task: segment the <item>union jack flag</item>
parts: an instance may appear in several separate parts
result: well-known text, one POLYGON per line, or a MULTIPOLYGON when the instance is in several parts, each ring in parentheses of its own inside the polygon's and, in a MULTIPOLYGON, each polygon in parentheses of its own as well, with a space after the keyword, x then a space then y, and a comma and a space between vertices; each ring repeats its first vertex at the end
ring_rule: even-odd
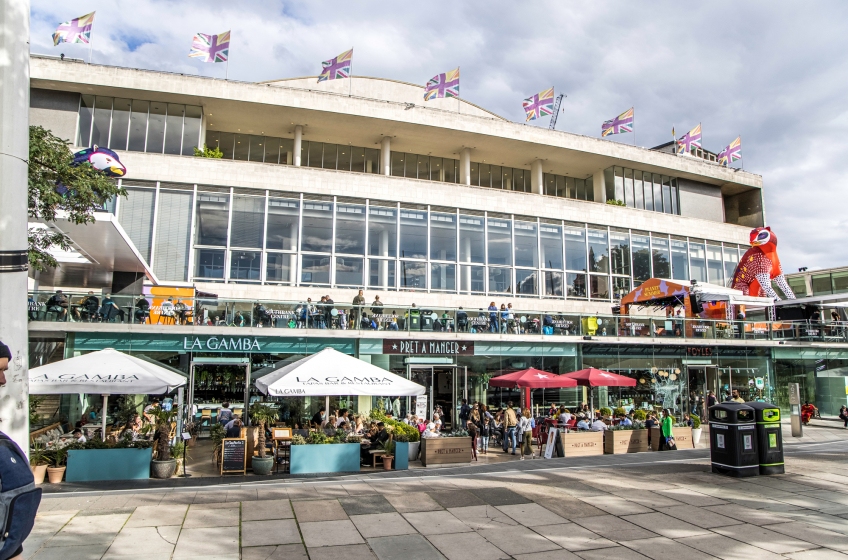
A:
POLYGON ((734 161, 742 158, 741 151, 741 135, 721 151, 718 155, 718 163, 726 166, 734 161))
POLYGON ((691 152, 693 148, 697 147, 700 148, 702 135, 701 130, 701 124, 699 124, 679 139, 677 141, 677 154, 691 152))
POLYGON ((216 35, 198 33, 194 35, 190 52, 188 57, 201 58, 203 62, 210 62, 214 63, 221 62, 227 62, 230 42, 230 30, 216 35))
POLYGON ((460 91, 460 69, 458 66, 456 69, 437 75, 430 79, 425 86, 424 99, 428 101, 436 98, 459 97, 460 91))
POLYGON ((602 124, 602 136, 605 137, 609 135, 629 132, 633 132, 634 122, 634 108, 631 108, 613 119, 606 121, 602 124))
POLYGON ((552 87, 524 100, 523 105, 526 115, 526 121, 531 121, 546 115, 550 115, 553 113, 554 93, 554 88, 552 87))
POLYGON ((323 69, 318 78, 319 83, 324 81, 345 78, 349 78, 351 73, 352 58, 353 48, 332 59, 322 62, 323 69))
POLYGON ((53 35, 54 47, 62 42, 71 43, 90 43, 90 39, 94 18, 96 11, 60 24, 57 28, 53 35))

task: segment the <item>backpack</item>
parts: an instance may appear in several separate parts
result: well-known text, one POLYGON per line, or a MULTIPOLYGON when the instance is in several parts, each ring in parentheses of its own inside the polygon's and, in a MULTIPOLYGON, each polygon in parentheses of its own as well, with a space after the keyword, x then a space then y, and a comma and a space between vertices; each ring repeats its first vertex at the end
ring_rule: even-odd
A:
POLYGON ((32 530, 36 514, 41 501, 42 489, 35 486, 33 475, 26 457, 16 444, 4 434, 0 433, 0 526, 3 530, 0 534, 0 560, 11 558, 19 549, 32 530))

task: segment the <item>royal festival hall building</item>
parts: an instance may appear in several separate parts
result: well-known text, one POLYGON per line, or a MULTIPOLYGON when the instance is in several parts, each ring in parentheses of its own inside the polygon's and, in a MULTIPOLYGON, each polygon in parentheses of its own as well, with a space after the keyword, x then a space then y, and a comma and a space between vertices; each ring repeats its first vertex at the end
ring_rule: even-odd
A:
MULTIPOLYGON (((29 337, 32 366, 109 347, 141 355, 180 370, 190 378, 190 398, 195 404, 244 403, 258 396, 251 379, 328 346, 426 384, 434 401, 450 411, 462 396, 497 406, 518 394, 488 386, 491 377, 531 366, 559 374, 591 366, 638 378, 636 388, 600 390, 600 404, 687 408, 691 392, 739 390, 746 399, 767 398, 787 408, 787 383, 799 382, 810 400, 845 380, 848 346, 841 324, 776 329, 763 315, 749 325, 712 324, 698 330, 670 328, 664 311, 650 308, 634 311, 626 323, 616 315, 620 298, 650 278, 726 286, 749 243, 750 229, 767 224, 761 175, 721 166, 708 151, 686 156, 512 122, 467 101, 443 98, 424 103, 421 85, 364 77, 318 83, 313 77, 246 83, 32 56, 30 121, 69 141, 75 150, 96 145, 117 152, 128 172, 119 182, 128 192, 97 213, 95 223, 81 227, 65 220, 37 225, 65 231, 73 241, 73 251, 59 253, 60 267, 31 275, 29 337), (69 299, 66 313, 50 302, 58 288, 69 299), (222 158, 195 157, 195 147, 218 148, 222 158), (366 305, 352 305, 360 289, 366 305)), ((534 402, 575 405, 587 399, 583 388, 533 393, 534 402)), ((292 397, 282 405, 294 419, 312 415, 323 401, 292 397)), ((359 412, 374 407, 373 398, 352 396, 338 403, 359 412)), ((56 405, 69 418, 79 413, 76 396, 56 405)), ((408 402, 389 403, 405 412, 408 402)))

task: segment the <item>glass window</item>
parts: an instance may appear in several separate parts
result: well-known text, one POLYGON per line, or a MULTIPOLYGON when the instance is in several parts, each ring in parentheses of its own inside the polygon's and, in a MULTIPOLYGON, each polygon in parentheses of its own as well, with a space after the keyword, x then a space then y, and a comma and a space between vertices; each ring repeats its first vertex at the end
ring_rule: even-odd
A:
POLYGON ((430 256, 431 260, 439 260, 456 261, 457 235, 456 221, 457 217, 455 214, 450 214, 431 212, 430 217, 430 256))
POLYGON ((609 272, 609 260, 608 237, 607 232, 602 230, 588 229, 587 233, 589 257, 589 270, 593 272, 609 272))
POLYGON ((667 176, 662 176, 662 184, 663 206, 665 213, 673 213, 673 210, 671 202, 671 191, 670 178, 667 176))
POLYGON ((515 265, 525 267, 538 267, 538 249, 537 224, 531 222, 515 221, 514 225, 515 229, 515 265))
POLYGON ((545 173, 547 174, 543 174, 543 179, 544 187, 543 194, 550 196, 556 196, 556 175, 545 173))
POLYGON ((226 246, 229 215, 229 195, 221 193, 209 193, 199 192, 197 197, 196 212, 196 244, 201 245, 226 246))
POLYGON ((480 186, 480 174, 479 163, 471 162, 470 165, 470 184, 474 186, 480 186))
POLYGON ((405 261, 400 261, 400 288, 404 289, 422 291, 426 290, 427 264, 423 262, 405 261))
POLYGON ((336 240, 335 249, 336 253, 340 253, 360 255, 364 255, 365 251, 365 205, 341 204, 337 204, 336 229, 336 240))
POLYGON ((190 156, 194 154, 194 149, 198 147, 199 141, 202 112, 201 107, 195 106, 186 106, 185 111, 185 116, 183 128, 182 147, 182 155, 190 156))
POLYGON ((261 197, 234 195, 233 200, 231 235, 230 246, 235 247, 261 248, 263 244, 265 198, 261 197))
POLYGON ((614 167, 609 167, 604 170, 604 180, 606 193, 605 194, 605 200, 611 200, 615 199, 615 182, 614 167))
POLYGON ((382 174, 383 172, 381 168, 380 150, 376 149, 366 148, 365 153, 365 173, 382 174))
POLYGON ((266 248, 293 251, 297 251, 299 210, 299 200, 276 198, 269 198, 268 209, 267 235, 266 248))
POLYGON ((195 277, 199 278, 224 279, 225 250, 202 249, 198 249, 196 255, 196 264, 195 277))
POLYGON ((586 188, 586 181, 582 179, 575 179, 576 198, 580 200, 589 200, 589 194, 586 188))
POLYGON ((690 254, 691 279, 701 282, 707 282, 706 258, 704 245, 703 241, 690 240, 689 246, 690 254))
POLYGON ((350 171, 352 163, 353 147, 344 145, 339 145, 338 147, 337 164, 336 169, 346 171, 350 171))
POLYGON ((129 123, 132 101, 128 99, 115 99, 112 112, 111 133, 109 143, 109 148, 113 150, 126 150, 129 131, 129 123))
POLYGON ((106 147, 109 145, 109 134, 111 123, 112 97, 97 96, 95 99, 95 107, 93 123, 91 134, 91 145, 96 145, 106 147))
POLYGON ((512 265, 512 247, 511 224, 510 220, 504 219, 488 218, 488 264, 512 265))
POLYGON ((443 160, 442 158, 430 157, 429 160, 429 179, 432 181, 443 181, 444 173, 443 160))
POLYGON ((550 297, 563 297, 563 274, 560 272, 543 271, 544 283, 545 281, 544 288, 545 290, 544 295, 550 297))
POLYGON ((563 250, 562 227, 557 225, 547 224, 544 223, 540 225, 541 246, 541 259, 543 268, 559 270, 563 270, 563 250))
POLYGON ((218 134, 218 146, 223 154, 222 159, 234 159, 235 145, 235 135, 231 133, 222 133, 224 132, 218 134))
POLYGON ((567 294, 567 298, 578 299, 586 299, 587 295, 586 286, 586 274, 571 273, 567 273, 566 276, 567 294))
POLYGON ((275 283, 294 284, 294 260, 297 255, 281 253, 267 253, 266 258, 266 281, 275 283))
POLYGON ((670 244, 671 248, 672 274, 673 279, 686 281, 690 280, 688 256, 689 251, 687 240, 672 239, 670 244))
POLYGON ((491 187, 491 168, 490 164, 480 163, 479 166, 480 182, 480 186, 485 187, 491 187))
POLYGON ((145 151, 147 131, 148 109, 148 101, 132 100, 132 110, 130 120, 130 125, 129 140, 127 149, 130 151, 145 151))
MULTIPOLYGON (((332 223, 333 203, 329 202, 309 201, 303 201, 303 216, 301 250, 306 251, 323 252, 330 253, 332 246, 332 223)), ((329 276, 327 277, 327 283, 329 283, 329 276)), ((329 275, 329 268, 326 273, 329 275)), ((326 262, 329 267, 329 261, 326 262)))
MULTIPOLYGON (((266 163, 280 163, 280 153, 281 139, 273 137, 264 137, 264 157, 262 161, 266 163)), ((282 164, 286 163, 284 154, 282 164)), ((253 152, 251 152, 251 157, 253 157, 253 152)))
POLYGON ((568 198, 576 199, 576 192, 575 179, 571 177, 565 177, 566 193, 568 198))
POLYGON ((644 202, 642 176, 642 172, 637 170, 638 171, 634 171, 634 204, 635 208, 641 209, 645 209, 644 202))
MULTIPOLYGON (((361 173, 366 172, 366 152, 365 148, 349 146, 343 151, 349 152, 350 164, 350 170, 352 171, 361 173)), ((340 169, 343 161, 340 158, 340 169)))
POLYGON ((677 179, 671 179, 671 202, 672 208, 671 213, 676 215, 680 214, 678 206, 679 206, 679 200, 677 183, 677 179))
POLYGON ((489 267, 489 282, 488 289, 489 293, 512 293, 512 268, 489 267))
POLYGON ((557 175, 556 178, 556 189, 555 196, 560 197, 567 197, 566 184, 566 177, 557 175))
POLYGON ((249 141, 249 153, 248 157, 249 161, 262 162, 265 160, 265 137, 255 135, 251 135, 248 137, 249 141))
POLYGON ((248 161, 249 157, 250 139, 250 135, 239 134, 235 134, 235 142, 234 146, 233 159, 240 161, 248 161))
POLYGON ((661 175, 653 174, 653 183, 654 211, 661 212, 663 211, 662 188, 661 179, 661 175))
POLYGON ((652 180, 652 173, 643 172, 643 188, 645 209, 653 212, 654 208, 653 185, 652 180))
POLYGON ((625 232, 610 231, 610 240, 612 271, 615 274, 630 275, 630 265, 631 261, 630 250, 630 239, 629 234, 625 232))
POLYGON ((307 155, 306 161, 302 160, 302 165, 312 167, 321 168, 322 166, 323 143, 317 142, 308 142, 307 155))
POLYGON ((253 281, 257 282, 260 280, 261 262, 261 257, 262 253, 258 251, 231 251, 230 262, 230 280, 249 281, 253 281))
POLYGON ((360 258, 342 257, 336 257, 336 285, 353 286, 358 287, 364 285, 363 275, 364 265, 364 259, 360 258))
POLYGON ((431 284, 430 286, 431 290, 456 292, 456 264, 431 263, 431 284))
POLYGON ((387 289, 393 289, 396 287, 395 276, 395 261, 383 259, 372 259, 369 259, 369 287, 387 289))
POLYGON ((707 254, 708 282, 720 285, 724 285, 722 258, 722 251, 720 246, 707 245, 707 254))
POLYGON ((632 233, 631 237, 632 247, 633 276, 636 287, 651 277, 651 253, 649 237, 647 235, 632 233))
POLYGON ((586 241, 585 230, 571 227, 564 228, 565 237, 566 265, 566 270, 580 270, 585 272, 587 268, 586 241))
POLYGON ((336 169, 337 167, 338 146, 335 144, 323 144, 323 154, 322 167, 325 169, 336 169))
POLYGON ((427 211, 420 211, 401 209, 400 218, 400 256, 403 258, 413 258, 426 259, 427 253, 427 211))
POLYGON ((525 174, 525 170, 521 169, 512 169, 512 190, 519 192, 526 192, 530 190, 529 185, 529 172, 525 174), (528 185, 525 189, 525 175, 527 175, 527 181, 528 185))
POLYGON ((303 254, 301 260, 302 264, 301 269, 301 284, 309 285, 320 284, 326 285, 330 283, 330 256, 310 255, 303 254))
POLYGON ((633 169, 624 169, 624 201, 628 207, 634 207, 633 178, 633 169))
POLYGON ((158 102, 151 102, 149 108, 147 131, 146 153, 163 153, 167 104, 158 102))
POLYGON ((391 152, 391 175, 393 176, 404 177, 404 162, 406 154, 402 152, 391 152))
POLYGON ((615 167, 615 183, 614 188, 615 200, 625 202, 624 183, 623 168, 619 167, 615 167))
POLYGON ((728 279, 732 280, 737 265, 739 260, 739 255, 737 247, 725 245, 723 249, 724 253, 724 260, 725 274, 728 279))
POLYGON ((458 161, 453 159, 449 159, 445 158, 442 164, 444 168, 444 181, 450 183, 458 183, 458 174, 457 169, 458 165, 458 161))
POLYGON ((77 141, 77 145, 87 147, 91 146, 91 128, 92 124, 95 100, 94 96, 90 95, 82 95, 80 103, 78 120, 79 125, 77 141))
POLYGON ((491 166, 491 187, 497 189, 503 189, 503 174, 501 166, 491 166))
POLYGON ((168 104, 167 108, 166 127, 164 153, 173 155, 177 155, 181 154, 181 146, 183 131, 183 120, 186 106, 177 104, 168 104))
POLYGON ((466 262, 483 263, 485 254, 484 249, 484 217, 465 215, 460 215, 460 262, 466 262))
MULTIPOLYGON (((831 273, 833 293, 843 293, 848 292, 848 273, 844 272, 831 273)), ((801 298, 804 296, 804 290, 802 290, 801 298)))
POLYGON ((609 277, 596 275, 590 275, 591 291, 591 299, 596 300, 594 299, 610 300, 609 289, 609 277))
POLYGON ((516 294, 521 295, 538 295, 537 280, 537 271, 530 269, 516 269, 516 294))
POLYGON ((429 162, 430 158, 426 155, 419 155, 417 158, 417 178, 422 179, 428 179, 430 173, 429 166, 429 162))
POLYGON ((613 276, 612 279, 613 293, 612 291, 613 298, 619 300, 626 295, 631 291, 630 282, 630 278, 626 277, 617 277, 613 276))
POLYGON ((790 287, 793 291, 796 297, 807 297, 806 283, 805 278, 802 276, 799 277, 787 277, 787 282, 790 287))
POLYGON ((368 255, 387 257, 396 257, 397 243, 397 211, 393 208, 376 207, 372 206, 369 210, 368 238, 369 246, 368 255))
MULTIPOLYGON (((417 172, 418 168, 418 160, 419 156, 415 154, 405 154, 404 163, 404 176, 407 178, 418 178, 417 172)), ((423 177, 426 178, 427 176, 423 177)))
POLYGON ((813 295, 826 295, 832 293, 832 286, 830 274, 813 274, 811 277, 811 284, 813 295))
POLYGON ((655 277, 660 278, 669 278, 671 274, 670 267, 669 246, 669 242, 667 238, 657 237, 651 237, 651 242, 653 261, 653 272, 655 277))
POLYGON ((460 292, 464 294, 473 293, 485 293, 485 268, 482 266, 472 266, 464 265, 460 267, 460 292))

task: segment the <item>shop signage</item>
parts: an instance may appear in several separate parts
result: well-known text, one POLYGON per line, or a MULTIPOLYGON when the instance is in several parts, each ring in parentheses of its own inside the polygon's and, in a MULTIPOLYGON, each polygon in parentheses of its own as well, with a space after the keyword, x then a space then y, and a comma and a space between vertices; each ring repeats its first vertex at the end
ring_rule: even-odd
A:
POLYGON ((427 418, 428 414, 427 403, 428 405, 428 397, 425 395, 421 395, 416 397, 415 398, 415 413, 417 417, 422 419, 427 418))
POLYGON ((207 336, 205 337, 183 337, 183 350, 192 351, 203 351, 207 350, 218 351, 224 350, 233 351, 261 351, 261 346, 257 337, 245 337, 207 336))
POLYGON ((221 474, 236 472, 240 472, 244 473, 246 470, 246 452, 247 442, 246 438, 227 438, 222 440, 221 474))
POLYGON ((687 347, 686 351, 688 356, 692 356, 709 357, 713 356, 713 349, 710 347, 687 347))
POLYGON ((383 354, 439 355, 474 355, 474 342, 464 341, 441 341, 419 340, 383 339, 383 354))

